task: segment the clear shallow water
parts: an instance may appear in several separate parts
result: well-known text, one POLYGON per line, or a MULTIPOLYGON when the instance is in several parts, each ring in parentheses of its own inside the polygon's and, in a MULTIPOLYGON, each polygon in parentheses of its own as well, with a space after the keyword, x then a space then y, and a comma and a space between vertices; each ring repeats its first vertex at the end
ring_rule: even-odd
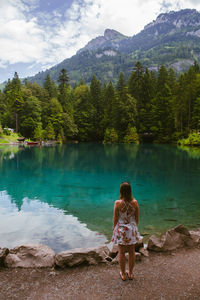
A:
POLYGON ((119 194, 119 187, 121 182, 126 180, 132 183, 134 197, 138 200, 140 211, 140 221, 139 230, 146 238, 153 233, 159 234, 172 227, 181 223, 190 228, 200 227, 200 150, 180 149, 174 146, 154 145, 112 145, 90 144, 70 144, 64 146, 34 148, 0 147, 0 246, 12 247, 25 243, 45 243, 57 252, 68 249, 79 247, 90 247, 102 244, 110 240, 112 233, 112 225, 113 205, 119 194))

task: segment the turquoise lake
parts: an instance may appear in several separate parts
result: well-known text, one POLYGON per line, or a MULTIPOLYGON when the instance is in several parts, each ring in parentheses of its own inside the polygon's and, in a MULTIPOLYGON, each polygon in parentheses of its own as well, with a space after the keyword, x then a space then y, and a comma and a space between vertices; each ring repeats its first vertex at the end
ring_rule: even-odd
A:
POLYGON ((78 247, 93 247, 110 241, 112 233, 113 202, 119 197, 119 189, 121 181, 127 181, 131 183, 134 197, 138 200, 140 212, 139 230, 146 240, 151 234, 160 234, 172 227, 182 224, 190 228, 200 227, 200 149, 179 148, 175 146, 157 145, 105 145, 93 143, 89 144, 69 144, 61 146, 47 147, 30 147, 0 146, 0 247, 6 246, 10 248, 27 243, 42 243, 48 245, 57 252, 78 247))

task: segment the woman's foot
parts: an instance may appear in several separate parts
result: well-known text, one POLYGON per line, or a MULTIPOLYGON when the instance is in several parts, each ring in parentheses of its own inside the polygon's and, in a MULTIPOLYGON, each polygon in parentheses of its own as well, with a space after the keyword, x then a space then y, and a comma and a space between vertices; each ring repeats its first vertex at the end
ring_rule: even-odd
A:
POLYGON ((128 278, 129 280, 133 280, 134 279, 134 275, 132 274, 128 274, 128 278))
POLYGON ((128 271, 126 272, 129 280, 133 280, 134 279, 134 275, 131 273, 129 273, 128 271))
POLYGON ((127 280, 126 279, 126 272, 124 275, 121 271, 120 273, 120 276, 123 281, 127 280))

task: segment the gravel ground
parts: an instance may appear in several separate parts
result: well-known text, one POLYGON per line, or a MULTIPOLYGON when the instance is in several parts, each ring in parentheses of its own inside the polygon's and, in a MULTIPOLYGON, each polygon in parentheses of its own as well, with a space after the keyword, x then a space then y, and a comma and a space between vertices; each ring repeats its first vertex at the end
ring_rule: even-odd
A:
POLYGON ((128 280, 123 282, 119 276, 119 265, 113 265, 83 266, 61 270, 39 269, 0 269, 0 300, 60 300, 70 299, 93 300, 107 299, 112 300, 122 299, 127 300, 131 299, 140 300, 168 299, 173 300, 185 299, 196 300, 200 300, 200 247, 191 249, 182 249, 172 253, 164 254, 151 253, 149 257, 143 258, 142 262, 137 262, 134 270, 135 276, 133 281, 128 280))

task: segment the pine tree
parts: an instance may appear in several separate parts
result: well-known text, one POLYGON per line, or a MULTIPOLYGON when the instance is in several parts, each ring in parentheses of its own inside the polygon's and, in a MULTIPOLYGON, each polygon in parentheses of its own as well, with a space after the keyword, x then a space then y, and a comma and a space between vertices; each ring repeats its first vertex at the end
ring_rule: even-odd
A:
POLYGON ((22 86, 19 78, 17 73, 16 71, 12 80, 13 81, 8 80, 8 82, 6 86, 4 91, 6 99, 5 100, 7 105, 8 111, 7 122, 9 123, 8 125, 14 126, 14 119, 15 121, 15 128, 16 132, 18 132, 19 124, 19 120, 20 114, 23 104, 22 90, 22 86))
POLYGON ((103 139, 103 123, 102 125, 104 109, 103 104, 103 99, 102 95, 100 82, 97 79, 95 75, 93 75, 90 86, 90 102, 92 105, 94 109, 92 124, 93 122, 93 128, 94 130, 92 134, 93 136, 93 140, 99 141, 103 139))
POLYGON ((47 75, 44 82, 43 86, 47 92, 48 94, 48 98, 50 99, 54 97, 57 97, 57 89, 55 84, 54 81, 52 81, 49 74, 47 74, 47 75))
POLYGON ((103 99, 104 105, 104 113, 103 124, 104 132, 106 128, 116 128, 117 118, 115 115, 116 109, 116 97, 114 88, 112 82, 110 81, 108 85, 105 87, 104 92, 104 101, 103 99))
POLYGON ((22 113, 20 125, 19 130, 20 128, 20 133, 22 133, 25 137, 29 138, 33 138, 34 134, 34 130, 39 126, 41 126, 41 113, 42 109, 41 108, 41 104, 37 97, 31 96, 24 102, 24 104, 22 109, 22 113))
POLYGON ((77 125, 78 129, 78 133, 77 138, 81 141, 92 141, 92 135, 94 131, 93 126, 92 120, 94 119, 93 116, 95 112, 93 105, 90 102, 90 95, 89 88, 85 85, 80 85, 75 89, 74 94, 75 101, 74 108, 74 114, 75 124, 77 125))

